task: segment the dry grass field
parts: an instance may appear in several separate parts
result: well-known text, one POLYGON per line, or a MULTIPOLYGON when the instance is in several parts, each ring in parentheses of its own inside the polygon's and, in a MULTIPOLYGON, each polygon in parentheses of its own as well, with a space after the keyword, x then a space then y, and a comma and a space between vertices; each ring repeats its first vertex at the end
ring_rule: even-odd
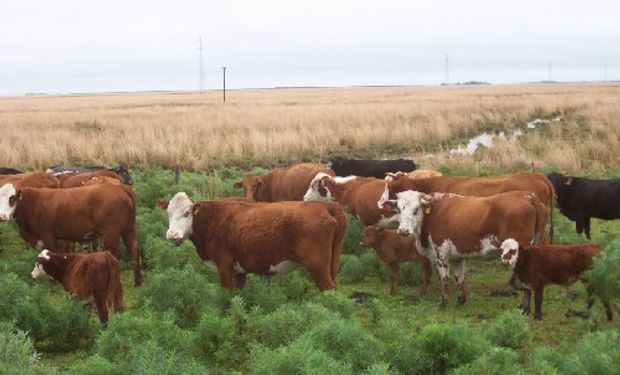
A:
POLYGON ((0 165, 27 168, 39 168, 54 164, 113 164, 122 161, 134 166, 174 166, 200 170, 223 165, 271 165, 303 160, 322 160, 335 155, 363 157, 399 156, 412 157, 426 167, 448 166, 479 171, 485 169, 526 169, 533 161, 537 167, 555 167, 570 172, 600 173, 620 166, 620 84, 580 85, 563 84, 456 87, 316 89, 292 89, 229 92, 227 104, 221 104, 221 93, 193 94, 146 94, 24 97, 0 98, 0 165), (562 115, 562 121, 527 131, 517 142, 501 141, 493 148, 479 151, 471 156, 451 156, 448 151, 470 137, 487 130, 513 132, 535 118, 550 119, 562 115))

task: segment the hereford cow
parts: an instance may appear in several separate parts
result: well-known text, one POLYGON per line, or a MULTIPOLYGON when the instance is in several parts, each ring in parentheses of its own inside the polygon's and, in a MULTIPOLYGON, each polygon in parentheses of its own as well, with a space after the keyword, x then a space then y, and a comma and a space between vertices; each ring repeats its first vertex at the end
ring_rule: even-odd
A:
POLYGON ((620 218, 620 185, 620 180, 595 180, 556 173, 552 173, 547 176, 554 186, 557 198, 557 203, 560 209, 561 213, 576 223, 576 230, 579 235, 584 232, 589 240, 591 238, 590 231, 591 226, 590 223, 592 217, 607 220, 620 218))
POLYGON ((32 173, 9 175, 0 176, 0 186, 7 184, 12 184, 17 187, 22 188, 26 187, 39 188, 56 188, 60 187, 59 180, 50 173, 42 172, 32 172, 32 173))
POLYGON ((22 174, 23 172, 19 170, 13 168, 1 167, 0 168, 0 175, 7 175, 22 174))
POLYGON ((278 168, 271 171, 265 175, 259 177, 248 175, 241 181, 235 183, 234 187, 238 189, 244 188, 247 199, 259 202, 298 201, 302 201, 311 181, 319 173, 324 173, 333 176, 333 171, 319 164, 304 163, 294 165, 284 168, 278 168))
POLYGON ((98 177, 105 177, 110 179, 114 179, 121 183, 122 179, 115 173, 105 169, 92 172, 87 172, 65 173, 57 175, 58 180, 59 179, 61 188, 67 188, 80 187, 85 185, 87 181, 93 178, 98 177))
POLYGON ((108 314, 107 305, 111 306, 115 312, 123 311, 123 291, 121 282, 120 265, 117 259, 108 251, 86 254, 64 253, 53 253, 44 249, 35 260, 35 265, 31 275, 34 280, 44 276, 49 276, 62 284, 64 288, 78 300, 93 299, 95 303, 100 321, 105 326, 108 321, 108 314))
POLYGON ((59 240, 74 242, 91 241, 98 237, 102 238, 105 248, 118 258, 119 254, 119 241, 121 237, 131 257, 135 284, 139 285, 142 280, 139 261, 137 254, 136 212, 135 195, 129 186, 105 184, 68 189, 18 188, 11 184, 7 184, 0 188, 0 221, 15 219, 21 237, 33 247, 41 240, 46 248, 53 252, 59 252, 59 240))
POLYGON ((405 235, 413 235, 418 250, 435 264, 440 275, 442 292, 440 306, 445 308, 447 301, 447 291, 450 263, 456 264, 457 270, 456 280, 459 286, 459 294, 458 303, 466 303, 465 280, 465 259, 475 257, 490 258, 499 256, 500 245, 506 238, 514 238, 524 243, 533 243, 541 236, 539 222, 544 219, 545 209, 535 193, 527 192, 509 192, 487 197, 476 197, 437 193, 430 195, 414 191, 397 192, 397 201, 388 201, 384 204, 397 209, 399 224, 398 233, 405 235))
POLYGON ((376 251, 378 258, 388 266, 390 270, 391 283, 390 294, 396 294, 398 287, 398 280, 400 269, 400 263, 407 261, 414 261, 420 266, 423 275, 422 279, 423 283, 420 292, 426 295, 432 274, 432 267, 429 259, 422 255, 416 250, 414 237, 404 237, 400 235, 394 230, 390 230, 373 226, 366 226, 363 231, 361 245, 367 247, 371 247, 376 251))
POLYGON ((379 209, 376 203, 383 193, 386 185, 385 181, 381 179, 351 176, 347 177, 333 177, 323 173, 318 173, 310 184, 307 191, 304 196, 304 201, 330 201, 335 200, 345 207, 365 225, 375 225, 383 227, 397 226, 397 215, 392 211, 388 209, 379 209))
POLYGON ((194 202, 184 193, 179 192, 171 199, 167 206, 169 217, 169 228, 165 236, 171 240, 180 241, 188 237, 193 243, 201 259, 218 272, 222 286, 226 289, 244 288, 247 273, 267 275, 276 275, 288 272, 300 266, 306 268, 313 278, 318 289, 322 291, 336 288, 338 268, 347 222, 343 209, 337 203, 311 202, 294 202, 258 203, 241 200, 202 201, 194 202))
POLYGON ((330 168, 335 172, 336 176, 345 177, 353 175, 363 177, 373 177, 383 179, 389 171, 393 173, 400 172, 413 172, 416 168, 415 163, 411 160, 402 159, 390 160, 374 160, 352 159, 335 159, 331 161, 330 168))
POLYGON ((415 170, 406 174, 409 178, 417 179, 422 178, 437 177, 442 176, 444 175, 440 172, 432 170, 415 170))
POLYGON ((102 166, 71 167, 54 166, 47 169, 47 172, 51 173, 57 176, 62 174, 69 173, 78 173, 93 172, 101 170, 107 170, 114 173, 121 178, 122 182, 127 185, 133 185, 133 179, 128 168, 127 164, 121 164, 117 167, 113 168, 109 168, 102 166))
MULTIPOLYGON (((546 207, 550 218, 549 238, 551 243, 553 242, 553 208, 554 192, 553 185, 541 173, 520 173, 505 176, 487 177, 459 177, 447 176, 413 179, 401 174, 391 175, 386 178, 387 183, 385 191, 377 205, 382 208, 382 202, 395 198, 398 192, 410 190, 430 194, 435 192, 456 194, 468 196, 486 197, 501 193, 513 191, 529 191, 534 192, 546 207)), ((540 223, 543 235, 547 220, 546 216, 540 223)), ((540 240, 544 243, 544 236, 540 240)))
MULTIPOLYGON (((600 246, 592 244, 523 246, 511 238, 506 240, 501 244, 502 252, 501 262, 511 269, 521 282, 529 287, 523 288, 524 294, 523 311, 530 314, 531 290, 534 291, 535 310, 534 319, 542 320, 542 304, 545 284, 555 284, 568 286, 580 279, 585 282, 581 276, 583 272, 590 268, 594 257, 601 252, 600 246)), ((614 316, 608 300, 601 299, 606 311, 607 318, 610 322, 614 316)), ((594 303, 594 288, 588 284, 588 310, 594 303)))

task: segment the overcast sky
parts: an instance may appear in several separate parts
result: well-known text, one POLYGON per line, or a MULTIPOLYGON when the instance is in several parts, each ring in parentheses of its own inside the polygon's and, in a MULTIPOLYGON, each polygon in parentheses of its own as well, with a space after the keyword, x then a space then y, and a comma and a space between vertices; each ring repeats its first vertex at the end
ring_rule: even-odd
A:
POLYGON ((505 83, 546 80, 548 76, 548 61, 551 61, 551 79, 562 81, 603 80, 606 66, 608 79, 620 79, 620 0, 565 0, 375 1, 345 0, 322 1, 156 0, 1 0, 0 5, 0 96, 33 92, 58 93, 151 90, 194 90, 198 88, 199 64, 198 37, 204 38, 205 80, 207 89, 221 88, 221 66, 227 66, 227 86, 236 88, 295 86, 402 85, 438 85, 444 80, 444 55, 449 54, 450 82, 476 80, 505 83))

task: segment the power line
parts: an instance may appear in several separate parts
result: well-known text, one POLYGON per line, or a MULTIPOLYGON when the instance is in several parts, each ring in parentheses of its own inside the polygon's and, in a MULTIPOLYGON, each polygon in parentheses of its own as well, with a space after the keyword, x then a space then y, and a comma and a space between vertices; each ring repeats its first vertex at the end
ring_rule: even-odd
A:
POLYGON ((225 103, 226 99, 226 67, 224 66, 222 67, 223 79, 223 103, 225 103))

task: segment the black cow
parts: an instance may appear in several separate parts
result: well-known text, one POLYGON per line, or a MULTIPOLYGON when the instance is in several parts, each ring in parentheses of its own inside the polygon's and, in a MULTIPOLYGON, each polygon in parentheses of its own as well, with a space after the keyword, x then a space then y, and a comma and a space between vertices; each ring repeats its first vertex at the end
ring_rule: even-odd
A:
POLYGON ((0 175, 7 175, 22 174, 23 172, 19 170, 11 168, 0 167, 0 175))
POLYGON ((563 214, 571 220, 576 222, 576 231, 580 234, 585 231, 587 238, 590 239, 590 219, 593 217, 607 220, 620 218, 620 180, 594 180, 555 173, 552 173, 546 176, 553 184, 556 194, 558 206, 563 214))
POLYGON ((386 175, 386 173, 406 172, 410 172, 416 169, 415 163, 411 160, 402 159, 390 160, 375 160, 353 159, 338 159, 331 160, 330 168, 334 171, 336 175, 344 177, 352 175, 364 177, 373 177, 383 179, 386 175))
POLYGON ((55 175, 66 173, 76 173, 91 172, 99 170, 106 169, 115 173, 122 178, 124 184, 129 185, 133 185, 133 179, 126 164, 121 164, 117 167, 113 168, 109 168, 102 166, 71 167, 56 166, 50 167, 46 171, 55 175))

